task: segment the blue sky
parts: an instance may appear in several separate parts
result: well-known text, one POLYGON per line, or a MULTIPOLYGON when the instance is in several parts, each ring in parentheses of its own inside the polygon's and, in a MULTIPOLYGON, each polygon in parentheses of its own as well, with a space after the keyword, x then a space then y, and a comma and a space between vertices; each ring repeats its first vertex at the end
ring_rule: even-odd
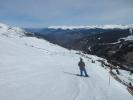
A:
POLYGON ((133 0, 0 0, 0 22, 3 23, 15 26, 24 27, 44 27, 57 25, 90 25, 117 24, 133 24, 133 0))

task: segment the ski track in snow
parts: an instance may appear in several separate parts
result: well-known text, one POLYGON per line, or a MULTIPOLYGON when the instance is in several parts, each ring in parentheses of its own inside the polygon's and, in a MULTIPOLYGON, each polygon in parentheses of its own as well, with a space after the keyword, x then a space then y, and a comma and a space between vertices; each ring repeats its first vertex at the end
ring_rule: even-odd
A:
POLYGON ((100 68, 101 64, 99 62, 93 63, 87 59, 83 58, 85 60, 86 66, 87 71, 90 77, 84 77, 76 76, 75 74, 79 73, 79 70, 77 65, 80 56, 74 53, 76 52, 72 51, 69 51, 56 45, 54 45, 43 40, 31 37, 16 38, 12 38, 0 35, 0 56, 1 54, 0 63, 0 100, 133 100, 133 98, 127 91, 125 87, 116 81, 112 78, 110 78, 110 85, 109 82, 109 73, 101 67, 100 68), (63 73, 66 72, 68 73, 63 73))

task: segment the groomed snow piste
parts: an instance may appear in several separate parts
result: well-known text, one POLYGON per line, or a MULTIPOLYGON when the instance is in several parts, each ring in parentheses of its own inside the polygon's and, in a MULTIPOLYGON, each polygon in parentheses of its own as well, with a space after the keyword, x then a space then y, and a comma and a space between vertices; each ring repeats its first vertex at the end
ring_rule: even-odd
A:
MULTIPOLYGON (((100 62, 92 63, 87 58, 83 58, 86 64, 86 68, 88 73, 90 77, 88 78, 76 76, 75 74, 79 73, 79 70, 77 64, 79 60, 80 55, 77 55, 75 51, 69 51, 56 45, 50 43, 44 40, 38 39, 34 37, 27 37, 22 33, 16 32, 11 29, 9 29, 13 31, 8 32, 1 27, 0 28, 0 100, 133 100, 133 96, 129 94, 125 87, 113 79, 106 70, 102 68, 100 62), (14 34, 15 36, 10 36, 10 34, 14 34), (16 33, 19 35, 16 37, 16 33)), ((94 60, 101 59, 95 56, 87 55, 94 60)))

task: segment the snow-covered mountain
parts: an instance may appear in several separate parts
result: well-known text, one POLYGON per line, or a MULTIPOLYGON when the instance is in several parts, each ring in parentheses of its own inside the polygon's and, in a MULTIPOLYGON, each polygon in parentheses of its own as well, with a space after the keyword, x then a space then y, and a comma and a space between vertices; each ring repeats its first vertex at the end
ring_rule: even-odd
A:
MULTIPOLYGON (((86 68, 88 73, 90 77, 88 78, 76 76, 79 71, 77 64, 81 55, 77 55, 77 51, 70 51, 57 45, 52 44, 44 40, 33 37, 25 37, 25 31, 20 29, 12 28, 6 25, 1 24, 0 27, 0 100, 133 100, 133 96, 128 93, 125 86, 121 84, 115 80, 109 75, 108 71, 103 68, 98 60, 102 60, 103 59, 92 55, 86 55, 83 58, 86 64, 86 68), (95 63, 94 63, 90 60, 95 60, 95 63)), ((121 74, 120 77, 126 76, 126 79, 132 79, 132 75, 127 77, 128 72, 124 72, 124 74, 121 74)))
POLYGON ((51 26, 47 28, 54 29, 64 29, 62 30, 71 29, 69 30, 76 29, 94 29, 98 28, 103 29, 127 29, 131 27, 133 27, 132 23, 131 25, 120 25, 115 24, 111 25, 97 25, 83 26, 51 26))
POLYGON ((12 37, 17 36, 18 37, 19 36, 23 36, 25 33, 25 31, 20 28, 16 27, 10 27, 7 25, 0 23, 0 34, 2 34, 10 37, 14 36, 12 37))

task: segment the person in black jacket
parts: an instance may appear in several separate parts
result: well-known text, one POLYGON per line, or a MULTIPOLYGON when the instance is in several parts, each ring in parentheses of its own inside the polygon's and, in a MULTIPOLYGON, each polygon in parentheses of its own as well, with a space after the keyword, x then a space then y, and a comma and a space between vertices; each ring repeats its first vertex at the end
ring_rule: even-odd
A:
POLYGON ((83 76, 83 71, 85 75, 85 77, 88 77, 88 75, 85 68, 85 63, 84 63, 82 58, 80 58, 80 60, 78 64, 80 71, 80 75, 83 76))

